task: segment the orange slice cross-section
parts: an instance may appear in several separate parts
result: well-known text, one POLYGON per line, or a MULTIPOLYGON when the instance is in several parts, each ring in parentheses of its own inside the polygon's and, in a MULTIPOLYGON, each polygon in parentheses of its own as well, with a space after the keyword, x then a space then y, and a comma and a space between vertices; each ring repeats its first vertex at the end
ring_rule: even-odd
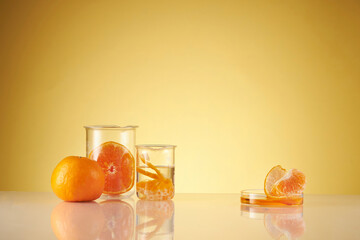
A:
POLYGON ((111 142, 106 142, 97 147, 89 154, 89 158, 97 161, 103 170, 105 174, 105 182, 104 193, 109 194, 121 194, 129 191, 133 187, 134 183, 135 165, 135 161, 133 156, 129 150, 123 145, 116 142, 110 141, 111 142))

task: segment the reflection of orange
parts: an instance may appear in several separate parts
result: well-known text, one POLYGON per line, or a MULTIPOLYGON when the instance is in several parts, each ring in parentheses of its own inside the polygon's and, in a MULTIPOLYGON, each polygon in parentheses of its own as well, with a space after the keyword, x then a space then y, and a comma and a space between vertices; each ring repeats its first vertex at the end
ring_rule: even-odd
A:
POLYGON ((127 240, 133 238, 134 224, 134 214, 133 209, 128 203, 118 200, 112 200, 108 201, 100 202, 100 205, 104 214, 106 223, 102 232, 100 236, 99 240, 105 240, 116 239, 127 240))
POLYGON ((276 213, 278 214, 265 214, 264 223, 265 227, 269 233, 274 239, 278 239, 282 237, 283 236, 287 239, 296 239, 302 236, 305 230, 305 223, 303 218, 302 213, 294 214, 276 213))
POLYGON ((104 188, 104 174, 102 170, 98 164, 94 161, 87 158, 74 156, 70 156, 65 158, 57 165, 52 174, 51 179, 51 185, 54 192, 60 199, 67 201, 91 201, 97 199, 101 195, 104 188))
POLYGON ((303 218, 303 206, 289 207, 267 207, 259 206, 241 205, 241 212, 246 214, 249 218, 260 219, 264 218, 264 225, 266 229, 273 239, 296 239, 302 236, 305 231, 305 222, 303 218))
POLYGON ((103 170, 105 174, 105 184, 104 193, 109 194, 119 194, 124 193, 128 191, 133 187, 134 183, 135 163, 134 158, 129 150, 124 146, 118 143, 110 141, 102 144, 96 148, 89 154, 89 158, 96 160, 99 164, 103 170))
POLYGON ((97 239, 104 225, 104 216, 99 205, 95 202, 78 203, 66 202, 62 202, 56 206, 52 212, 51 217, 51 225, 54 232, 56 236, 59 240, 90 240, 97 239))

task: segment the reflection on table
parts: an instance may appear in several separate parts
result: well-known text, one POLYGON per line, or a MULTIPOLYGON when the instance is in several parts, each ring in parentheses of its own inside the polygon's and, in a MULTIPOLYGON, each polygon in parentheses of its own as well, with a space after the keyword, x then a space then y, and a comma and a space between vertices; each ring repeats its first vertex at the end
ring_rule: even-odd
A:
POLYGON ((174 238, 174 204, 172 200, 164 201, 153 201, 139 200, 136 205, 137 218, 135 230, 135 215, 134 210, 131 204, 125 201, 117 200, 107 200, 99 203, 95 202, 73 203, 75 202, 60 202, 53 210, 51 216, 51 226, 56 237, 60 240, 110 240, 114 239, 129 240, 135 239, 140 240, 158 239, 171 240, 174 238))
POLYGON ((273 239, 296 239, 300 237, 304 234, 305 230, 305 222, 303 218, 303 206, 285 207, 269 207, 253 206, 241 204, 241 214, 245 217, 252 219, 263 219, 264 225, 267 231, 273 239))
POLYGON ((75 239, 80 240, 101 240, 120 239, 125 240, 134 239, 134 211, 132 206, 126 202, 118 200, 111 200, 109 201, 104 201, 99 203, 95 202, 76 203, 72 202, 62 202, 53 209, 51 216, 51 226, 57 238, 61 240, 71 240, 75 239))
POLYGON ((136 211, 137 216, 136 237, 137 240, 143 240, 156 239, 169 240, 173 239, 174 235, 174 204, 172 200, 162 201, 151 201, 141 200, 137 202, 136 211))

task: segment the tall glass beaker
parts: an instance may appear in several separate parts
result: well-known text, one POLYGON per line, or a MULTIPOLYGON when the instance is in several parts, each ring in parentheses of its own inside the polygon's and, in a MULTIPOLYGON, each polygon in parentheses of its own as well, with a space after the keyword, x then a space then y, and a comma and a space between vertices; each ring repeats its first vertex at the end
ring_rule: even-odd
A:
POLYGON ((122 127, 115 125, 96 125, 92 126, 85 126, 86 132, 86 153, 87 157, 98 162, 105 174, 105 185, 102 197, 109 198, 119 198, 131 196, 135 190, 135 168, 136 168, 134 156, 135 156, 135 131, 138 126, 128 126, 122 127))

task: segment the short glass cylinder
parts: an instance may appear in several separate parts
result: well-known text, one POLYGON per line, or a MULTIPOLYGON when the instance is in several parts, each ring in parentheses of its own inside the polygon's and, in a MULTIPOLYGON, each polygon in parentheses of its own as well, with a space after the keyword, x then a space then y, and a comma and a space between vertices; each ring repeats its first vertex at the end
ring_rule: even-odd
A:
POLYGON ((137 152, 136 157, 137 168, 136 179, 137 180, 136 189, 138 198, 145 200, 169 200, 173 198, 175 194, 174 180, 175 172, 175 145, 136 145, 137 152))
POLYGON ((105 174, 105 186, 102 197, 105 198, 122 198, 131 196, 135 190, 134 184, 135 180, 135 168, 136 170, 134 155, 135 157, 135 138, 136 136, 135 131, 138 126, 130 126, 122 127, 115 125, 96 125, 92 126, 85 126, 86 132, 86 153, 87 157, 98 162, 105 174))

